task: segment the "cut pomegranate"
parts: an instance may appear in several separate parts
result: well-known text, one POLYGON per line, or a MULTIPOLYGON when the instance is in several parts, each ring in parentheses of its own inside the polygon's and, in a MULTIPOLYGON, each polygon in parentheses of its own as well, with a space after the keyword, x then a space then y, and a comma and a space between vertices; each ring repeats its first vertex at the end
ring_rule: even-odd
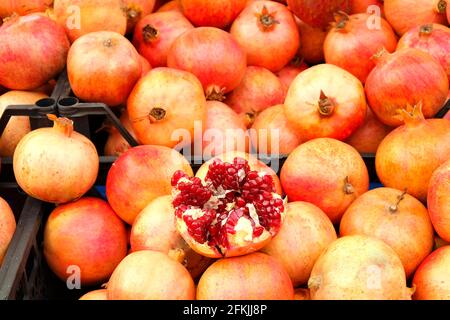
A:
POLYGON ((284 209, 284 202, 280 195, 276 193, 273 177, 267 174, 251 170, 249 164, 244 158, 235 157, 232 164, 216 158, 210 165, 204 183, 199 177, 190 177, 181 171, 175 172, 172 178, 173 194, 173 202, 178 230, 191 248, 200 254, 212 258, 229 257, 247 254, 258 250, 265 246, 278 232, 282 224, 284 209))

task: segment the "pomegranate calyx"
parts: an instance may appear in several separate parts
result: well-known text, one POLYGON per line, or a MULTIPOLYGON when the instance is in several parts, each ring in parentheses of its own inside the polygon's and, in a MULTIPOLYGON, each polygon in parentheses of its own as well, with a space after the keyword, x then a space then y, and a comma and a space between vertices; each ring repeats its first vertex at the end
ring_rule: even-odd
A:
POLYGON ((328 97, 325 94, 321 89, 320 96, 320 98, 318 104, 318 109, 319 113, 323 116, 328 116, 332 115, 335 109, 335 105, 333 101, 328 97))
POLYGON ((420 27, 419 34, 421 36, 427 36, 432 34, 433 28, 433 24, 425 24, 420 27))
POLYGON ((337 30, 343 31, 346 30, 347 25, 348 26, 350 19, 349 15, 345 12, 343 11, 339 11, 334 13, 334 17, 335 21, 334 26, 337 30))
POLYGON ((148 24, 143 27, 142 31, 144 42, 149 43, 150 41, 150 43, 154 41, 159 38, 159 30, 158 30, 151 25, 149 24, 148 24))
POLYGON ((273 29, 276 24, 280 24, 280 22, 279 21, 275 19, 275 16, 276 12, 272 12, 270 13, 266 6, 263 6, 261 13, 256 14, 257 18, 258 16, 259 26, 262 31, 269 31, 273 29))
POLYGON ((149 114, 149 117, 151 122, 159 121, 165 118, 166 114, 166 113, 165 109, 158 107, 154 107, 156 108, 152 108, 149 114))
POLYGON ((382 61, 388 56, 391 54, 386 50, 386 49, 384 46, 376 52, 371 58, 372 61, 376 64, 380 63, 382 61))
POLYGON ((419 102, 419 103, 413 106, 409 105, 409 104, 403 109, 399 109, 398 112, 401 115, 405 125, 413 125, 419 123, 420 123, 425 120, 425 118, 422 111, 422 101, 419 102))
POLYGON ((400 202, 402 201, 407 193, 407 189, 405 189, 397 198, 397 199, 396 203, 389 206, 389 209, 390 213, 396 213, 398 211, 400 202))
POLYGON ((73 131, 73 121, 67 118, 62 117, 60 118, 53 114, 48 114, 47 117, 49 120, 53 121, 53 128, 58 131, 64 134, 65 136, 70 137, 73 131))
POLYGON ((215 85, 208 87, 205 93, 207 101, 217 101, 221 102, 225 100, 226 99, 225 94, 226 89, 225 88, 221 88, 215 85))
POLYGON ((344 186, 343 191, 344 189, 345 194, 349 195, 354 193, 355 191, 353 186, 349 181, 349 177, 347 176, 344 180, 344 186))
POLYGON ((437 4, 437 9, 438 13, 441 13, 442 14, 446 12, 447 5, 447 1, 445 0, 439 0, 437 4))

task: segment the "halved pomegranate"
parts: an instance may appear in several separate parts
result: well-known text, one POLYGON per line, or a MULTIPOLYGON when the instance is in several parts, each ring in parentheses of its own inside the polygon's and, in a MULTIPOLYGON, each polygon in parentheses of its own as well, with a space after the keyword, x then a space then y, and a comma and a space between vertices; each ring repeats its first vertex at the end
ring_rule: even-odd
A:
POLYGON ((267 244, 278 232, 282 224, 284 209, 284 202, 280 195, 275 192, 274 180, 270 175, 251 170, 248 161, 242 158, 236 157, 231 164, 216 158, 210 165, 204 182, 198 177, 191 178, 181 171, 176 171, 172 178, 173 194, 173 202, 178 230, 188 244, 198 253, 213 258, 239 256, 259 250, 267 244))

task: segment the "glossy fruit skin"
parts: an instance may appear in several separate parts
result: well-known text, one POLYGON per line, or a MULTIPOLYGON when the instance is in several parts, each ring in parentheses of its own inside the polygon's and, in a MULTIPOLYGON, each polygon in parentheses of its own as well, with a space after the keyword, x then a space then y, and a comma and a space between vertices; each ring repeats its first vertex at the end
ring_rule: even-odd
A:
POLYGON ((66 281, 71 274, 70 266, 79 266, 82 285, 89 285, 100 284, 107 280, 121 260, 127 255, 127 242, 125 225, 106 202, 100 199, 87 197, 74 202, 58 206, 50 215, 45 226, 44 235, 44 254, 47 262, 52 270, 61 280, 66 281))
POLYGON ((294 296, 293 286, 288 274, 277 260, 265 254, 259 252, 243 256, 223 259, 219 260, 211 265, 201 277, 197 287, 197 300, 292 300, 294 296))
POLYGON ((99 290, 94 290, 87 293, 78 299, 80 300, 93 300, 98 301, 107 300, 107 289, 97 289, 99 290))
POLYGON ((127 106, 128 114, 134 130, 138 139, 142 144, 167 146, 171 148, 185 146, 191 144, 194 134, 195 122, 200 121, 202 124, 206 115, 206 101, 201 84, 195 76, 185 71, 167 68, 156 68, 149 72, 146 76, 139 80, 128 98, 127 106), (180 134, 176 135, 176 130, 184 130, 180 134), (185 138, 185 133, 190 134, 185 138))
POLYGON ((289 201, 305 201, 314 204, 324 211, 334 224, 338 223, 345 211, 355 199, 368 190, 369 186, 368 172, 364 162, 359 153, 352 147, 335 139, 321 138, 305 142, 294 150, 289 156, 282 167, 280 175, 281 183, 289 201))
POLYGON ((333 14, 339 10, 343 11, 347 10, 347 0, 289 0, 287 2, 288 6, 292 11, 295 15, 305 22, 314 27, 318 27, 325 28, 328 26, 329 22, 333 21, 333 14))
POLYGON ((395 52, 394 54, 382 53, 378 59, 377 64, 368 77, 365 86, 366 95, 370 106, 378 118, 384 123, 390 126, 396 127, 403 124, 402 116, 397 110, 406 108, 406 104, 415 105, 422 101, 422 110, 425 117, 430 118, 434 116, 442 107, 447 99, 449 84, 447 75, 439 63, 430 56, 429 54, 417 49, 406 49, 395 52))
POLYGON ((450 160, 448 160, 435 170, 430 180, 427 198, 428 211, 435 230, 443 240, 450 242, 450 213, 447 208, 450 208, 450 198, 449 194, 450 188, 450 160))
POLYGON ((107 294, 108 300, 191 300, 195 299, 195 285, 188 271, 178 262, 173 260, 161 252, 146 250, 130 253, 118 266, 114 271, 108 283, 107 294))
MULTIPOLYGON (((15 116, 10 118, 0 138, 0 156, 5 157, 12 157, 15 149, 20 140, 28 133, 30 132, 30 122, 28 117, 22 116, 15 116)), ((10 91, 0 96, 0 118, 7 106, 12 105, 31 105, 41 99, 48 98, 45 94, 36 92, 16 91, 10 91)))
POLYGON ((279 71, 276 74, 283 85, 285 94, 286 95, 289 88, 294 79, 302 72, 309 68, 309 67, 306 63, 302 61, 303 62, 296 63, 298 62, 292 63, 284 67, 279 71))
POLYGON ((230 25, 236 18, 246 5, 247 0, 178 0, 178 4, 180 7, 182 12, 195 26, 199 27, 210 26, 208 27, 224 28, 230 25))
POLYGON ((172 188, 170 183, 173 173, 178 170, 182 170, 192 177, 193 174, 192 169, 186 159, 180 154, 174 150, 161 146, 154 146, 149 145, 135 147, 122 154, 114 163, 108 173, 106 184, 106 193, 108 201, 116 213, 125 221, 129 224, 132 224, 137 215, 154 199, 159 196, 171 194, 172 188))
POLYGON ((434 231, 426 208, 420 201, 402 191, 389 188, 377 188, 364 194, 354 201, 346 211, 340 223, 340 235, 345 236, 358 234, 370 236, 380 239, 390 246, 398 255, 405 269, 406 277, 409 278, 414 272, 419 265, 432 251, 434 231))
POLYGON ((15 232, 16 228, 16 223, 14 213, 9 205, 4 199, 0 197, 0 222, 1 220, 0 227, 0 268, 4 258, 7 252, 7 250, 15 232))
POLYGON ((415 27, 404 34, 400 39, 396 50, 400 50, 408 48, 414 48, 419 49, 428 53, 439 62, 447 74, 447 76, 450 80, 450 58, 448 54, 450 50, 450 30, 448 27, 435 23, 415 27))
POLYGON ((51 6, 54 0, 4 0, 0 5, 0 18, 6 18, 10 16, 15 13, 22 16, 25 15, 37 12, 43 12, 51 6))
POLYGON ((124 37, 116 33, 108 31, 101 31, 87 34, 81 37, 74 42, 69 52, 67 63, 67 68, 69 80, 72 89, 76 96, 85 101, 92 102, 101 102, 113 107, 124 103, 136 83, 139 79, 142 73, 142 68, 140 58, 137 52, 130 42, 124 37), (90 85, 93 83, 97 84, 94 86, 90 85))
POLYGON ((370 237, 359 235, 341 237, 331 244, 319 258, 313 268, 308 284, 312 300, 411 300, 412 290, 407 288, 405 274, 401 261, 393 249, 380 240, 370 237))
POLYGON ((299 55, 304 58, 306 62, 312 65, 323 63, 325 60, 323 47, 325 39, 328 33, 326 28, 313 27, 295 17, 296 22, 300 37, 300 42, 299 55))
POLYGON ((176 11, 170 11, 168 12, 158 12, 146 16, 137 23, 133 37, 133 43, 141 55, 143 55, 150 63, 154 67, 163 67, 167 65, 167 55, 174 41, 183 33, 194 28, 192 24, 180 13, 176 11), (157 32, 156 36, 154 32, 157 32))
POLYGON ((182 13, 182 11, 178 1, 177 0, 173 0, 166 3, 160 7, 158 9, 156 12, 176 11, 182 13))
POLYGON ((314 205, 306 202, 292 202, 287 205, 285 219, 279 232, 275 238, 266 246, 260 251, 277 259, 284 267, 288 273, 293 283, 294 287, 298 287, 307 283, 314 264, 320 255, 333 241, 337 239, 336 232, 331 222, 324 212, 314 205))
POLYGON ((30 15, 18 17, 13 17, 0 26, 0 85, 13 90, 30 90, 35 89, 45 84, 55 77, 64 69, 70 44, 62 28, 57 25, 54 21, 43 15, 39 14, 30 14, 30 15))
POLYGON ((384 3, 384 10, 386 18, 397 33, 400 36, 412 28, 416 26, 428 23, 437 23, 445 25, 446 23, 445 11, 446 5, 446 1, 444 0, 420 1, 422 0, 386 0, 384 3))
MULTIPOLYGON (((106 142, 104 149, 104 154, 107 156, 114 156, 118 157, 132 147, 130 145, 125 139, 119 131, 114 126, 110 126, 112 127, 107 128, 109 135, 108 139, 106 142)), ((133 138, 137 140, 136 136, 132 127, 128 114, 128 113, 125 109, 120 117, 120 121, 124 128, 130 133, 133 138)))
POLYGON ((284 5, 271 1, 256 1, 249 4, 236 19, 230 29, 230 33, 238 42, 247 53, 247 63, 251 66, 258 66, 266 68, 273 72, 281 70, 289 61, 293 59, 299 48, 300 42, 298 31, 293 15, 284 5))
POLYGON ((125 35, 127 27, 127 17, 121 0, 54 0, 54 14, 58 23, 65 28, 69 40, 73 42, 81 36, 92 32, 105 31, 110 31, 125 35))
POLYGON ((375 66, 372 57, 383 48, 390 52, 394 52, 397 46, 397 38, 393 30, 384 18, 379 18, 379 28, 374 28, 367 23, 371 19, 371 15, 363 13, 349 16, 344 14, 336 18, 336 21, 327 36, 324 43, 324 51, 326 63, 334 64, 355 75, 363 84, 372 70, 375 66))
POLYGON ((127 29, 126 33, 133 32, 135 26, 141 19, 150 14, 153 10, 156 0, 122 0, 125 7, 125 12, 127 19, 127 29))
POLYGON ((367 106, 362 83, 358 79, 348 72, 336 66, 328 64, 322 64, 310 68, 302 72, 292 83, 288 91, 284 105, 286 114, 288 120, 297 131, 298 134, 306 140, 323 137, 327 137, 345 141, 363 122, 366 115, 367 106))
POLYGON ((247 64, 247 60, 245 51, 231 35, 223 30, 211 27, 199 27, 184 33, 175 40, 168 54, 167 63, 168 67, 187 71, 195 75, 201 82, 208 98, 213 93, 222 94, 227 93, 235 89, 239 84, 244 76, 247 64))
POLYGON ((362 13, 366 13, 373 14, 374 12, 371 6, 372 6, 376 5, 381 11, 379 12, 383 14, 381 15, 384 15, 383 8, 383 1, 381 0, 350 0, 349 3, 350 9, 350 13, 353 14, 362 13))

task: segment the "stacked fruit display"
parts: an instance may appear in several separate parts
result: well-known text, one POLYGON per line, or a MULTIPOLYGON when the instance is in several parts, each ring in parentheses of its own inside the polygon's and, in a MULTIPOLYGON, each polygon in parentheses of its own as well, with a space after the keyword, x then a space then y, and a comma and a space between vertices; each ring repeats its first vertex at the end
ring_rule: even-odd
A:
MULTIPOLYGON (((77 278, 83 287, 97 288, 80 299, 102 300, 133 299, 262 299, 450 299, 450 116, 436 118, 448 100, 450 71, 450 3, 445 0, 330 0, 326 1, 200 0, 75 0, 33 1, 21 0, 0 4, 0 67, 0 111, 13 104, 31 104, 47 96, 65 67, 73 94, 82 101, 108 104, 141 146, 131 147, 115 128, 108 128, 108 143, 101 147, 74 130, 73 120, 49 115, 54 127, 31 130, 28 117, 12 117, 0 139, 0 156, 13 157, 14 177, 21 188, 31 197, 57 205, 45 222, 43 250, 49 268, 63 281, 77 278), (99 175, 99 151, 118 157, 107 174, 105 199, 86 196, 99 175), (383 187, 371 189, 368 170, 361 153, 375 153, 375 169, 383 187), (273 165, 275 158, 286 158, 280 170, 273 165), (193 159, 202 159, 203 164, 194 172, 193 159)), ((0 198, 0 263, 14 232, 15 222, 10 209, 0 198)))

